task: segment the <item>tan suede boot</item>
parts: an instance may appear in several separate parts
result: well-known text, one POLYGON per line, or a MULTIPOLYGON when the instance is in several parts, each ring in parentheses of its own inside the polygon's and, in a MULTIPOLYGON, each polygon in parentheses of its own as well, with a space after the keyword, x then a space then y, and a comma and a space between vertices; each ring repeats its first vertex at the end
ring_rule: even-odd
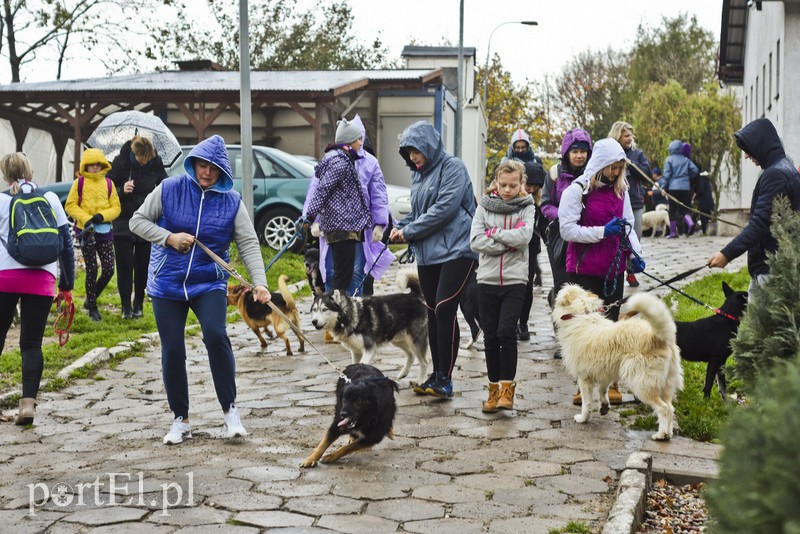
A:
POLYGON ((35 398, 20 398, 19 403, 19 412, 15 419, 15 424, 21 426, 32 424, 34 420, 35 412, 35 398))
POLYGON ((500 381, 500 398, 497 403, 497 408, 504 410, 513 410, 513 407, 516 383, 511 381, 500 381))
POLYGON ((489 382, 489 393, 488 400, 483 402, 482 407, 482 413, 493 413, 497 412, 497 405, 500 398, 500 394, 499 385, 497 382, 489 382))

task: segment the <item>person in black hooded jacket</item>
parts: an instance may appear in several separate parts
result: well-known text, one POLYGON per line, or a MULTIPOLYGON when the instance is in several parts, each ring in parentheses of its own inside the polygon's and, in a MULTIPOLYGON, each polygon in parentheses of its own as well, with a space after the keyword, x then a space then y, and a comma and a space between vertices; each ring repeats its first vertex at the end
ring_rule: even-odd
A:
POLYGON ((150 139, 135 135, 131 140, 125 143, 113 161, 112 168, 106 176, 112 180, 120 199, 121 215, 113 221, 113 241, 116 263, 118 289, 121 301, 122 317, 128 319, 142 317, 151 246, 149 242, 130 232, 129 227, 130 218, 143 203, 145 199, 167 175, 162 159, 157 153, 150 139), (133 303, 130 302, 133 291, 133 303))
POLYGON ((739 235, 720 251, 714 254, 708 261, 708 266, 723 268, 732 260, 744 253, 748 252, 748 269, 751 279, 751 290, 754 285, 759 285, 769 273, 769 267, 766 262, 767 252, 774 252, 777 248, 777 242, 770 229, 771 217, 775 198, 779 196, 787 197, 793 210, 800 211, 800 174, 786 155, 781 141, 773 124, 767 118, 760 118, 750 123, 734 134, 737 145, 745 154, 745 158, 749 159, 762 168, 762 172, 756 183, 752 197, 749 222, 739 235))

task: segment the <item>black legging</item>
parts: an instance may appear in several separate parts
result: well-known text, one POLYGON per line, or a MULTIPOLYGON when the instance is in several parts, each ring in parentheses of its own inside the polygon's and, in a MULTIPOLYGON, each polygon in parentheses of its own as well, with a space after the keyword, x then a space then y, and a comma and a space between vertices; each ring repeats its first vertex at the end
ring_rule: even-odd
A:
POLYGON ((53 302, 53 297, 36 295, 13 293, 0 293, 0 353, 3 352, 6 336, 13 320, 14 311, 18 302, 20 302, 20 333, 19 344, 22 362, 21 366, 22 374, 22 398, 37 398, 43 367, 42 341, 46 327, 49 313, 53 302))
POLYGON ((85 266, 85 288, 87 309, 97 308, 97 299, 114 275, 114 254, 113 245, 111 240, 88 239, 82 244, 81 249, 83 255, 85 266), (101 275, 97 278, 97 258, 99 258, 101 267, 101 275))
POLYGON ((517 340, 517 327, 519 312, 524 296, 525 288, 523 284, 502 285, 478 284, 478 291, 481 314, 481 322, 484 333, 485 355, 488 378, 490 382, 506 381, 514 381, 516 374, 518 357, 517 340))
POLYGON ((528 280, 526 286, 525 293, 519 320, 519 325, 527 328, 533 301, 533 293, 534 279, 537 275, 541 276, 541 270, 538 264, 537 256, 541 248, 538 236, 534 235, 529 245, 528 280), (533 243, 536 239, 536 244, 533 243))
POLYGON ((468 279, 470 271, 474 268, 474 259, 459 258, 440 264, 418 266, 419 279, 428 310, 428 322, 429 344, 435 372, 451 377, 458 353, 460 333, 456 316, 461 293, 468 279))
POLYGON ((329 243, 333 261, 333 272, 332 289, 337 289, 345 293, 352 282, 356 251, 356 247, 361 244, 355 240, 345 240, 333 243, 329 243))
POLYGON ((144 302, 151 248, 151 243, 137 236, 115 236, 113 241, 115 254, 117 273, 117 285, 123 309, 131 307, 131 295, 133 292, 133 306, 140 309, 144 302))
POLYGON ((676 222, 678 234, 683 234, 689 232, 685 227, 684 217, 689 211, 682 205, 690 206, 691 202, 691 191, 687 190, 672 190, 668 193, 673 196, 677 202, 673 201, 669 202, 669 214, 670 220, 676 222), (682 203, 684 205, 677 204, 678 202, 682 203))

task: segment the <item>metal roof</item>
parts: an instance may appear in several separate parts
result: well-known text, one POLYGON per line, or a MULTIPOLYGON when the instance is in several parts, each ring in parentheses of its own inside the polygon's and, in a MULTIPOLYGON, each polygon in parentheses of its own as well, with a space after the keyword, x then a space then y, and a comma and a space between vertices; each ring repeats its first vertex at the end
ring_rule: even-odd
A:
POLYGON ((744 57, 748 15, 748 0, 723 0, 718 75, 722 82, 739 85, 743 83, 744 69, 744 57))
MULTIPOLYGON (((240 86, 240 76, 238 71, 171 71, 97 78, 0 85, 0 93, 36 92, 137 91, 238 91, 240 86)), ((370 81, 379 82, 425 80, 439 74, 438 69, 394 69, 389 70, 317 71, 252 71, 250 77, 251 91, 286 92, 335 92, 340 88, 370 81)))
MULTIPOLYGON (((405 45, 401 53, 401 57, 409 56, 432 57, 458 57, 458 47, 452 46, 423 46, 405 45)), ((476 47, 464 47, 464 57, 474 57, 476 54, 476 47)))

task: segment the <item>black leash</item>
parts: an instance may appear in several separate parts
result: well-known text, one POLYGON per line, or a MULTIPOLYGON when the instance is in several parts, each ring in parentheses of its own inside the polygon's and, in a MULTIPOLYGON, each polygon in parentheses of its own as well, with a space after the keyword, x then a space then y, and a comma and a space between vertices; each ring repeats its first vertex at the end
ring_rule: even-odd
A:
POLYGON ((295 232, 292 236, 287 242, 278 252, 271 260, 265 268, 265 272, 269 271, 270 268, 294 243, 297 239, 301 238, 304 234, 304 229, 305 221, 301 216, 295 223, 295 232))
POLYGON ((354 292, 354 296, 360 295, 363 289, 363 286, 367 278, 371 273, 374 268, 383 254, 387 249, 389 245, 388 241, 387 241, 379 254, 368 271, 365 273, 364 277, 359 285, 354 292))
MULTIPOLYGON (((664 281, 644 271, 640 273, 660 283, 658 285, 648 290, 648 291, 656 288, 656 287, 665 286, 695 303, 708 309, 719 315, 738 321, 739 319, 722 312, 720 308, 715 308, 684 292, 674 287, 671 283, 676 280, 672 279, 664 281)), ((642 259, 632 248, 626 234, 621 236, 621 243, 625 242, 635 258, 642 259)), ((708 266, 704 264, 702 267, 688 271, 689 274, 681 273, 679 280, 708 266)), ((627 299, 623 299, 617 303, 612 304, 614 305, 620 305, 627 299)))
POLYGON ((409 244, 407 248, 401 255, 398 261, 401 264, 407 264, 415 262, 415 253, 411 244, 409 244))

